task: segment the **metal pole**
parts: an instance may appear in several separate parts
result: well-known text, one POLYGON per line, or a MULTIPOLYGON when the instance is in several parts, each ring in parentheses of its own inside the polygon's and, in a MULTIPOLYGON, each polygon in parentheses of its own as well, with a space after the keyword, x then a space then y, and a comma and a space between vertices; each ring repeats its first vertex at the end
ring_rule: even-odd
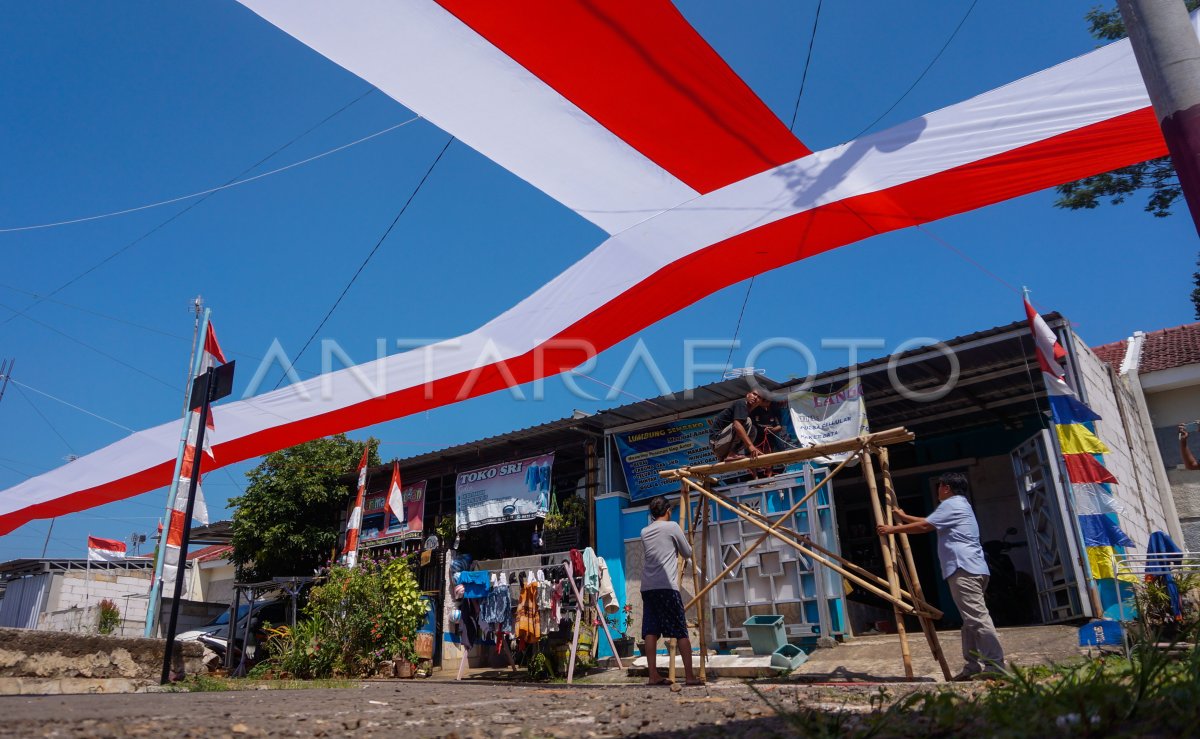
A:
POLYGON ((1134 53, 1196 228, 1200 233, 1200 45, 1183 0, 1118 0, 1118 4, 1134 53))
MULTIPOLYGON (((169 488, 165 517, 166 525, 160 533, 154 573, 152 580, 144 633, 145 637, 150 638, 154 636, 160 618, 159 607, 161 598, 162 578, 167 539, 169 535, 171 515, 176 503, 180 475, 191 423, 194 414, 185 411, 184 420, 173 476, 169 488)), ((191 377, 199 375, 200 364, 203 353, 193 346, 191 377)), ((201 323, 197 331, 196 337, 205 335, 212 310, 205 309, 201 323)), ((198 444, 195 457, 203 456, 202 446, 198 444)), ((190 393, 191 386, 190 381, 184 394, 190 393)), ((185 394, 185 406, 187 402, 185 394)))
POLYGON ((179 558, 174 584, 173 602, 171 607, 161 677, 161 684, 168 684, 170 680, 170 670, 173 645, 176 633, 179 602, 182 596, 183 581, 186 575, 187 555, 190 536, 190 526, 195 504, 196 492, 201 475, 201 467, 203 456, 203 444, 210 404, 215 390, 215 370, 210 367, 206 373, 205 399, 200 408, 198 427, 192 474, 189 484, 179 558))

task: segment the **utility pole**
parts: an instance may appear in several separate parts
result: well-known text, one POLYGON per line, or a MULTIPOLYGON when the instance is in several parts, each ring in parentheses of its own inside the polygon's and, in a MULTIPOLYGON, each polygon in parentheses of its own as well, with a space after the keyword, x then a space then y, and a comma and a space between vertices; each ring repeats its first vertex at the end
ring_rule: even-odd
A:
POLYGON ((1118 6, 1171 158, 1176 171, 1195 226, 1200 234, 1200 45, 1183 0, 1118 0, 1118 6))

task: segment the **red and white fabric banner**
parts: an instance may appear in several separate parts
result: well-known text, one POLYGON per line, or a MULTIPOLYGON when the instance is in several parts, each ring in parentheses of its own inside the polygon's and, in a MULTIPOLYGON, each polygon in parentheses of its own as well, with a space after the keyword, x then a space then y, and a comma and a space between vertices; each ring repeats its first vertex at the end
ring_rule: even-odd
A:
POLYGON ((87 561, 94 561, 107 562, 124 561, 127 550, 125 543, 121 541, 91 536, 87 538, 87 561))
POLYGON ((358 467, 358 482, 354 506, 347 523, 343 553, 343 562, 349 567, 355 567, 357 558, 359 537, 361 528, 368 469, 369 445, 365 445, 362 458, 358 467))
MULTIPOLYGON (((215 466, 241 461, 325 435, 357 429, 569 370, 632 334, 726 286, 771 269, 884 232, 921 224, 1167 153, 1129 44, 1122 40, 984 94, 881 132, 812 154, 779 133, 782 124, 761 120, 761 102, 723 107, 715 125, 699 125, 705 108, 692 92, 709 84, 710 65, 718 63, 712 94, 754 98, 694 34, 657 0, 603 5, 577 0, 537 3, 538 11, 599 18, 591 37, 576 39, 574 26, 534 35, 514 26, 543 21, 501 3, 365 0, 335 4, 314 0, 244 0, 250 8, 613 234, 587 256, 509 310, 465 336, 331 373, 213 410, 222 430, 215 466), (622 77, 591 63, 588 74, 554 71, 574 42, 593 48, 655 50, 628 83, 649 96, 657 83, 679 85, 679 118, 662 118, 655 105, 633 106, 637 115, 621 117, 622 77), (622 45, 603 26, 635 32, 630 18, 650 7, 659 35, 622 45), (681 65, 662 66, 656 55, 658 43, 688 51, 681 65), (684 141, 699 170, 671 151, 669 138, 684 141), (591 86, 612 86, 591 98, 591 86), (707 151, 722 146, 725 154, 709 157, 707 151)), ((175 453, 173 423, 139 433, 0 493, 0 534, 35 518, 55 516, 135 495, 168 483, 175 453)))

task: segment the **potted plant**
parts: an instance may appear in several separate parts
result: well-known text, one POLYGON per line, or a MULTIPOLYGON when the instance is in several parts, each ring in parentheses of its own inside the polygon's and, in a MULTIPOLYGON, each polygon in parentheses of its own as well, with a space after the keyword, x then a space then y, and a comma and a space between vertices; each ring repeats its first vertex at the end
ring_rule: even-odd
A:
POLYGON ((620 612, 606 616, 610 629, 620 635, 614 637, 614 645, 618 657, 625 658, 632 657, 634 645, 634 637, 627 635, 633 623, 632 605, 626 604, 620 612))
POLYGON ((544 549, 554 551, 577 546, 579 542, 579 527, 586 519, 586 506, 583 500, 572 494, 559 503, 552 491, 550 508, 546 515, 543 523, 544 533, 544 549))

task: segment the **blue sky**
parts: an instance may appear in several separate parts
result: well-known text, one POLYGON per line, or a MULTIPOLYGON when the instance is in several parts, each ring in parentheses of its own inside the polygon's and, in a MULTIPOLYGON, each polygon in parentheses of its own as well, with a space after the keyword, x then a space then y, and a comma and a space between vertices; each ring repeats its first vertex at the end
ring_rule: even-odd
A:
MULTIPOLYGON (((105 421, 13 384, 0 402, 0 488, 60 465, 68 454, 83 454, 179 414, 191 332, 190 300, 203 294, 226 351, 239 361, 238 395, 275 338, 292 354, 304 344, 448 138, 444 132, 421 120, 325 158, 212 196, 69 226, 0 234, 0 358, 16 359, 14 379, 118 424, 105 421), (73 279, 71 284, 21 317, 14 314, 73 279)), ((0 11, 0 228, 54 222, 140 206, 224 184, 371 88, 231 0, 194 3, 9 1, 0 11)), ((822 338, 881 337, 888 349, 911 337, 945 338, 1021 319, 1020 298, 1008 285, 1029 285, 1039 305, 1066 313, 1092 345, 1194 320, 1188 298, 1198 244, 1186 213, 1154 220, 1136 203, 1084 212, 1054 210, 1052 190, 847 247, 760 276, 754 283, 737 336, 745 345, 782 335, 813 347, 820 370, 846 365, 845 351, 820 351, 822 338)), ((510 306, 600 243, 603 233, 462 144, 455 143, 318 336, 335 340, 356 362, 373 359, 377 339, 446 338, 468 331, 510 306)), ((796 127, 797 134, 814 150, 852 138, 894 105, 874 131, 969 97, 1095 48, 1082 18, 1096 0, 978 2, 945 53, 911 92, 902 98, 962 19, 968 2, 824 3, 796 127)), ((816 2, 678 0, 683 14, 782 119, 791 120, 816 2)), ((549 380, 545 400, 519 402, 502 392, 356 432, 381 438, 383 458, 402 457, 658 393, 643 367, 614 399, 604 386, 580 379, 599 399, 579 399, 549 380)), ((612 385, 636 340, 643 340, 672 387, 683 386, 683 340, 731 338, 746 294, 745 283, 718 292, 606 352, 589 375, 612 385)), ((252 170, 253 175, 311 157, 412 118, 411 112, 376 90, 252 170)), ((152 532, 165 503, 164 491, 58 519, 46 554, 82 557, 87 533, 125 539, 131 531, 152 532)), ((40 555, 49 522, 36 521, 0 539, 0 560, 40 555)), ((215 518, 244 482, 244 463, 207 477, 205 487, 215 518)), ((777 379, 805 371, 797 356, 772 352, 757 363, 777 379)), ((314 346, 297 364, 304 377, 319 371, 321 354, 314 346)), ((722 364, 725 351, 708 351, 699 358, 722 364)))

